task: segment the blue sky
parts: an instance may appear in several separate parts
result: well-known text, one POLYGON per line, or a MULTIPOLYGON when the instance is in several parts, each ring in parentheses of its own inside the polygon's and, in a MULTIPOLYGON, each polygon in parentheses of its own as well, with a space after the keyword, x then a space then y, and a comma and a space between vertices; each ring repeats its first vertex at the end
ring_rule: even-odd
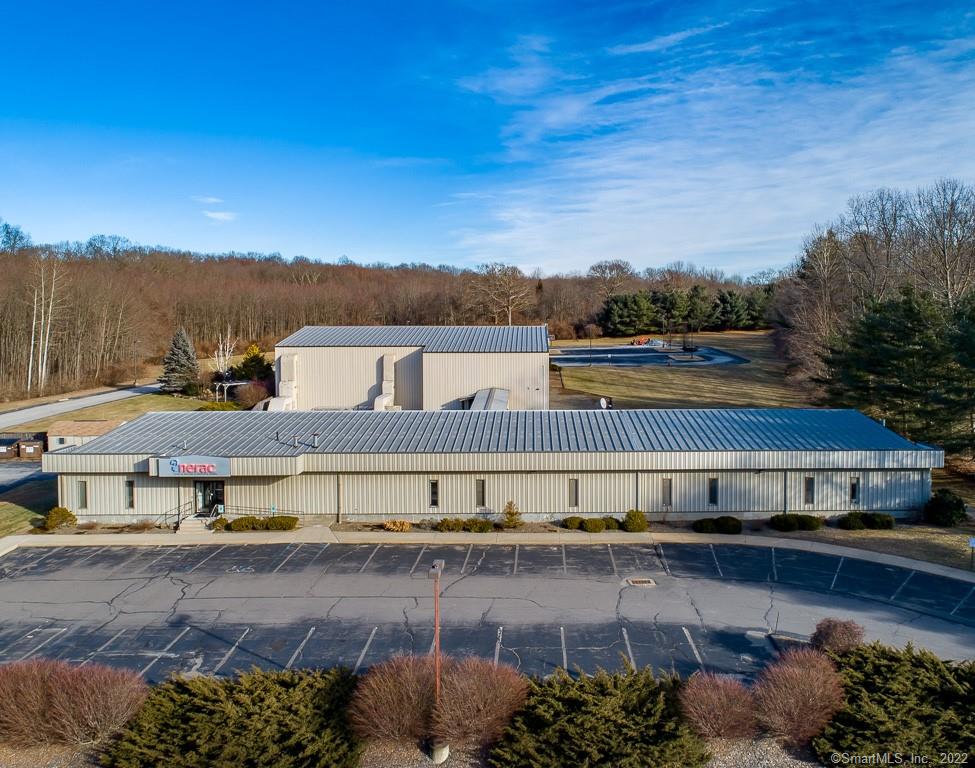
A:
POLYGON ((212 251, 262 251, 335 260, 476 264, 497 259, 548 273, 584 269, 595 260, 622 257, 642 268, 679 260, 746 273, 789 263, 809 229, 838 213, 849 196, 880 186, 916 187, 948 174, 975 181, 975 13, 963 2, 596 2, 314 3, 174 2, 8 3, 4 11, 3 97, 0 102, 0 218, 22 225, 38 241, 85 239, 95 233, 122 234, 137 242, 212 251))

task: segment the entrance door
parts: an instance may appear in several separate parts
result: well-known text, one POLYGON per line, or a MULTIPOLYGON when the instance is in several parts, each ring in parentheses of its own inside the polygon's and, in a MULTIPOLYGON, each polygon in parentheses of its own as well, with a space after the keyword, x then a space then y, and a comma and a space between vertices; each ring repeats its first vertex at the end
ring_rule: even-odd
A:
POLYGON ((198 481, 194 482, 195 490, 196 515, 209 517, 215 514, 222 514, 224 505, 224 481, 198 481))

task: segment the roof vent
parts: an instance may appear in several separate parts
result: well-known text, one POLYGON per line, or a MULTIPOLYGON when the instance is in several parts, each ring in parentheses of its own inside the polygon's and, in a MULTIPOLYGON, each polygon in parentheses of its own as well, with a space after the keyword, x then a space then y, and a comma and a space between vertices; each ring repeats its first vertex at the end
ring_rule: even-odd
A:
POLYGON ((316 433, 318 432, 312 434, 313 440, 313 446, 317 448, 318 446, 319 448, 319 443, 320 433, 316 433))
POLYGON ((291 446, 296 448, 297 446, 298 448, 298 441, 299 437, 297 434, 293 434, 295 435, 292 435, 292 439, 291 446))
POLYGON ((280 434, 280 430, 277 430, 275 433, 275 440, 278 442, 280 442, 281 438, 280 434))

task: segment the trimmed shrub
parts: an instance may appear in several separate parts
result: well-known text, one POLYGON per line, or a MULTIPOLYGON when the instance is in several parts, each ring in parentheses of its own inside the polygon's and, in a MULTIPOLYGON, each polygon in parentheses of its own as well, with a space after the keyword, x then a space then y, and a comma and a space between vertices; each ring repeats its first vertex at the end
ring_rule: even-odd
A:
POLYGON ((227 527, 229 523, 226 517, 221 516, 211 521, 210 526, 212 531, 224 531, 227 527))
POLYGON ((583 518, 579 516, 569 516, 563 519, 562 523, 565 528, 571 530, 578 530, 583 522, 583 518))
POLYGON ((971 661, 959 664, 942 661, 928 651, 918 650, 909 645, 904 650, 873 643, 860 646, 836 658, 845 694, 845 703, 813 745, 814 751, 827 763, 831 754, 847 752, 862 754, 899 752, 903 754, 925 755, 929 764, 939 764, 941 753, 966 752, 971 756, 975 740, 975 707, 972 700, 975 687, 975 664, 971 661))
POLYGON ((239 403, 232 401, 210 401, 202 405, 198 410, 201 411, 240 411, 242 408, 239 403))
POLYGON ((707 756, 702 740, 682 721, 677 701, 678 681, 672 678, 656 680, 651 669, 611 674, 601 670, 594 675, 572 679, 563 669, 544 680, 531 679, 527 700, 490 753, 488 764, 494 768, 564 768, 568 766, 612 766, 616 768, 640 768, 644 766, 678 766, 696 768, 705 764, 707 756))
POLYGON ((754 699, 750 690, 740 681, 729 676, 698 672, 694 674, 680 690, 679 698, 682 712, 690 725, 697 734, 706 738, 748 738, 757 734, 757 725, 754 699))
POLYGON ((813 531, 821 529, 824 523, 823 518, 817 515, 803 514, 796 515, 799 530, 808 531, 813 531))
POLYGON ((605 516, 601 518, 605 526, 605 530, 618 530, 621 528, 621 524, 619 520, 612 516, 605 516))
MULTIPOLYGON (((427 737, 434 704, 434 656, 410 656, 400 655, 371 667, 356 687, 349 708, 349 720, 356 734, 363 738, 372 740, 414 743, 427 737)), ((449 674, 448 669, 453 663, 450 659, 442 659, 442 675, 449 674)))
POLYGON ((406 532, 410 531, 412 527, 412 522, 405 520, 385 520, 382 526, 384 530, 392 532, 406 532))
POLYGON ((782 513, 774 515, 770 518, 769 523, 770 527, 781 532, 792 532, 799 529, 799 525, 798 514, 782 513))
POLYGON ((464 532, 483 533, 494 531, 494 523, 489 519, 472 517, 462 521, 462 528, 464 532))
POLYGON ((42 526, 46 531, 52 531, 58 528, 69 526, 73 526, 77 524, 77 518, 71 511, 66 508, 59 506, 55 506, 46 514, 42 526))
POLYGON ((435 529, 440 532, 460 532, 464 530, 464 520, 460 518, 443 518, 435 525, 435 529))
POLYGON ((694 520, 692 524, 692 530, 699 533, 716 533, 717 530, 715 518, 699 518, 701 519, 694 520))
POLYGON ((646 532, 649 528, 649 523, 644 513, 639 510, 632 509, 627 512, 622 524, 623 531, 632 532, 646 532))
POLYGON ((253 516, 243 516, 231 520, 226 527, 226 529, 235 532, 261 530, 265 529, 265 523, 263 519, 253 516))
POLYGON ((800 746, 820 734, 833 716, 843 706, 843 690, 840 676, 831 661, 818 651, 807 648, 786 652, 780 659, 763 670, 754 688, 757 718, 766 731, 791 746, 800 746))
POLYGON ((837 522, 838 527, 845 530, 863 530, 867 527, 863 519, 863 513, 857 512, 851 512, 846 515, 840 516, 837 522))
POLYGON ((503 512, 502 528, 507 529, 515 529, 520 527, 524 524, 520 512, 514 501, 510 500, 504 505, 503 512))
POLYGON ((813 647, 825 653, 842 654, 847 653, 863 644, 864 636, 864 628, 854 621, 831 618, 827 618, 820 621, 817 625, 810 641, 813 647))
POLYGON ((110 768, 142 768, 146 766, 166 766, 170 768, 309 768, 313 766, 352 768, 358 764, 360 746, 349 726, 345 715, 356 680, 348 670, 339 668, 325 671, 315 670, 269 672, 255 669, 232 680, 211 677, 175 678, 154 688, 142 709, 101 760, 110 768))
POLYGON ((278 515, 264 518, 264 530, 293 530, 297 528, 299 518, 295 516, 278 515))
POLYGON ((470 657, 450 664, 442 678, 440 706, 433 709, 430 734, 435 740, 452 745, 476 744, 482 746, 495 742, 510 722, 513 714, 523 706, 528 692, 528 680, 511 667, 502 663, 496 667, 490 660, 470 657))
POLYGON ((895 526, 895 520, 893 516, 885 513, 872 512, 862 513, 862 519, 865 525, 869 529, 893 529, 895 526))
POLYGON ((605 521, 600 518, 587 518, 582 521, 581 527, 583 531, 590 533, 599 533, 604 531, 606 527, 605 521))
POLYGON ((715 519, 715 528, 717 532, 721 534, 736 535, 742 533, 742 523, 740 519, 732 516, 720 516, 715 519))
POLYGON ((0 666, 0 742, 18 746, 31 746, 41 743, 93 744, 106 739, 122 728, 141 706, 148 692, 147 684, 133 671, 92 664, 82 667, 55 660, 38 659, 0 666))
POLYGON ((959 525, 967 519, 967 515, 964 500, 950 489, 942 488, 935 491, 924 507, 922 513, 923 520, 927 523, 936 526, 949 527, 959 525))

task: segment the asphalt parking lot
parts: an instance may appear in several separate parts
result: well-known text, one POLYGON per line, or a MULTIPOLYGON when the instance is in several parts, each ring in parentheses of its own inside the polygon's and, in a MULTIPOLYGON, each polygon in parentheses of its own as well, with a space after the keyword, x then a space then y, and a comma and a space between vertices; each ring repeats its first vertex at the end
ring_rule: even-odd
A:
POLYGON ((9 490, 25 482, 54 477, 52 474, 42 473, 40 461, 29 461, 13 460, 0 462, 0 492, 9 490))
POLYGON ((442 586, 443 646, 447 654, 474 654, 514 665, 529 674, 546 675, 558 667, 588 671, 629 663, 685 674, 701 669, 753 676, 774 653, 768 633, 809 635, 818 620, 826 616, 852 617, 866 626, 869 637, 900 645, 910 641, 949 658, 969 658, 975 648, 975 584, 857 560, 794 550, 727 545, 467 546, 297 544, 22 548, 0 558, 0 663, 39 656, 136 668, 151 682, 176 673, 230 674, 256 666, 276 669, 343 664, 360 670, 395 653, 428 653, 432 646, 432 583, 426 573, 436 558, 447 562, 442 586))

